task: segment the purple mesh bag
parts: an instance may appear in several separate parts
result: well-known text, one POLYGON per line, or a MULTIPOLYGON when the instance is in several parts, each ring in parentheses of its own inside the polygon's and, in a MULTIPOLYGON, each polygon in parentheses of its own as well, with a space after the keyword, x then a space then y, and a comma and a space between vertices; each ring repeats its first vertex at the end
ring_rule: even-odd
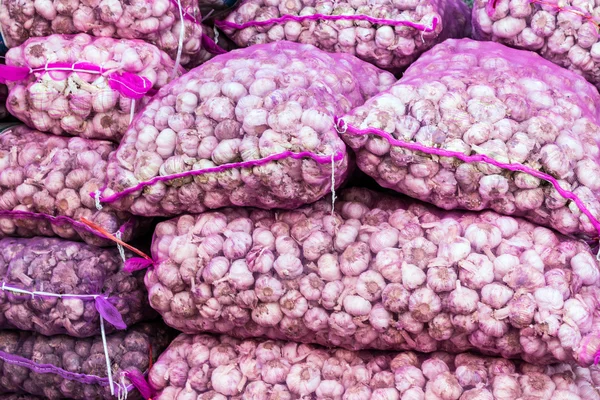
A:
POLYGON ((600 228, 600 171, 598 138, 600 134, 598 105, 600 98, 597 90, 580 76, 550 63, 534 53, 511 49, 496 43, 451 39, 437 46, 418 60, 391 89, 376 96, 337 121, 337 128, 344 140, 356 153, 358 167, 382 185, 445 209, 461 208, 471 210, 492 209, 502 214, 521 216, 564 233, 593 238, 598 237, 600 228))
POLYGON ((288 42, 279 42, 234 51, 216 58, 162 88, 133 122, 109 162, 106 185, 100 198, 102 202, 141 216, 169 216, 232 205, 291 208, 318 200, 342 182, 348 171, 348 157, 345 146, 333 128, 335 115, 364 103, 367 95, 390 86, 393 80, 389 73, 368 66, 370 77, 363 85, 359 83, 366 64, 354 57, 336 58, 311 46, 288 42))
POLYGON ((516 399, 599 400, 600 396, 596 386, 600 379, 599 367, 584 368, 563 364, 543 367, 491 357, 467 353, 456 355, 440 352, 428 355, 411 352, 358 352, 278 341, 250 340, 237 340, 229 336, 189 335, 182 334, 175 339, 154 365, 148 375, 150 384, 157 392, 155 400, 191 399, 202 400, 250 399, 255 400, 290 399, 402 400, 505 400, 516 399))
POLYGON ((565 68, 575 71, 600 88, 600 3, 594 0, 475 0, 472 15, 474 38, 479 40, 494 41, 516 48, 534 51, 543 57, 565 68))
POLYGON ((216 55, 225 51, 214 42, 214 31, 199 22, 200 14, 197 2, 189 0, 138 0, 134 1, 112 0, 91 1, 63 0, 3 0, 0 4, 0 32, 4 42, 8 48, 19 46, 31 37, 45 37, 54 34, 72 34, 85 33, 98 37, 109 37, 123 39, 141 39, 153 44, 168 54, 178 64, 190 68, 196 66, 216 55))
POLYGON ((149 399, 144 375, 149 368, 151 360, 155 360, 168 345, 171 339, 171 333, 161 322, 139 324, 125 331, 114 333, 105 337, 98 336, 90 338, 78 339, 63 335, 50 337, 25 331, 5 330, 0 331, 0 391, 25 393, 51 400, 66 399, 149 399))
POLYGON ((84 218, 99 226, 102 230, 118 236, 125 241, 129 241, 145 223, 127 213, 100 206, 88 193, 99 190, 105 178, 108 155, 115 150, 115 145, 109 142, 88 140, 76 137, 70 138, 41 133, 20 124, 1 131, 0 136, 0 237, 7 236, 29 237, 36 236, 59 236, 66 239, 83 240, 90 244, 98 246, 115 245, 112 241, 101 235, 80 221, 84 218))
POLYGON ((55 238, 39 238, 0 238, 0 329, 32 330, 47 336, 61 334, 67 334, 74 337, 87 337, 100 334, 101 328, 110 333, 117 329, 123 329, 137 322, 153 318, 155 314, 148 305, 147 295, 141 274, 130 275, 122 270, 125 259, 125 252, 121 255, 117 248, 100 248, 81 243, 55 238))
POLYGON ((10 49, 6 55, 6 66, 0 64, 0 82, 6 83, 10 89, 7 103, 10 113, 34 129, 59 135, 67 134, 92 139, 102 139, 118 142, 135 115, 157 90, 186 71, 181 67, 177 68, 169 56, 151 44, 138 40, 95 38, 85 34, 73 35, 53 35, 42 38, 30 38, 20 46, 10 49))
POLYGON ((192 216, 186 215, 158 224, 154 234, 151 260, 129 259, 125 268, 131 271, 150 266, 145 278, 151 304, 169 325, 185 333, 216 332, 246 338, 259 337, 355 349, 412 350, 427 353, 437 351, 460 353, 471 350, 534 363, 574 362, 586 367, 593 364, 600 348, 600 319, 596 311, 600 305, 600 270, 594 253, 586 244, 523 220, 492 213, 447 212, 411 199, 390 197, 363 189, 343 190, 332 214, 330 198, 292 211, 228 208, 192 216))
POLYGON ((382 1, 375 3, 359 0, 337 3, 308 0, 245 0, 223 21, 218 21, 214 24, 231 37, 236 44, 244 47, 252 45, 285 40, 314 45, 325 51, 339 53, 350 53, 379 67, 391 70, 400 70, 406 68, 424 51, 450 37, 463 37, 470 32, 469 9, 461 0, 416 0, 382 1))

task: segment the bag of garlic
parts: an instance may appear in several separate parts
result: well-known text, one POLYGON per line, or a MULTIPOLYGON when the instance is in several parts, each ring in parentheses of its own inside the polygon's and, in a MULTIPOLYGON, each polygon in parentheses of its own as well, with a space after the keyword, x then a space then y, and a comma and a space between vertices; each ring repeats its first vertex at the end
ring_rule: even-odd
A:
POLYGON ((0 5, 0 33, 5 44, 10 48, 21 45, 31 37, 45 37, 54 34, 71 34, 86 33, 96 37, 109 37, 121 39, 141 39, 153 44, 168 54, 179 65, 192 68, 211 58, 216 54, 221 54, 225 51, 216 44, 214 31, 201 23, 199 10, 197 2, 192 0, 102 0, 93 2, 72 0, 1 0, 0 5))
POLYGON ((355 349, 412 350, 427 353, 440 350, 457 353, 474 350, 507 358, 520 358, 532 363, 575 362, 583 366, 591 366, 600 347, 600 332, 597 309, 600 304, 599 264, 587 245, 521 219, 500 215, 490 211, 479 213, 442 211, 410 199, 392 198, 363 189, 344 189, 332 212, 329 198, 292 211, 228 208, 196 215, 184 215, 158 224, 154 234, 151 258, 129 258, 124 269, 131 271, 150 266, 145 278, 151 304, 169 325, 185 333, 216 332, 243 338, 263 337, 355 349))
POLYGON ((9 236, 29 237, 38 236, 57 236, 72 240, 83 240, 92 245, 99 246, 115 245, 112 241, 103 235, 98 235, 98 230, 112 233, 124 241, 128 241, 137 234, 146 222, 134 217, 128 213, 101 206, 88 194, 99 189, 105 179, 108 157, 117 147, 111 142, 95 140, 88 140, 77 137, 62 137, 38 132, 23 125, 16 125, 0 131, 0 237, 9 236), (92 229, 81 221, 82 217, 97 225, 101 229, 92 229))
POLYGON ((9 112, 34 129, 59 135, 68 134, 89 139, 102 139, 118 142, 128 127, 134 116, 158 90, 172 79, 185 73, 183 67, 177 68, 168 55, 151 44, 138 40, 95 38, 86 34, 72 35, 54 35, 42 38, 31 38, 21 45, 10 49, 6 56, 6 65, 0 65, 0 82, 7 84, 10 90, 7 102, 9 112))
POLYGON ((47 337, 31 332, 12 330, 0 330, 0 391, 26 393, 52 400, 65 399, 149 399, 148 393, 137 383, 144 382, 144 376, 152 364, 168 345, 173 337, 171 331, 160 322, 139 324, 125 331, 113 333, 104 337, 100 336, 80 339, 63 335, 47 337))
POLYGON ((123 329, 137 322, 154 318, 156 314, 148 305, 147 294, 141 274, 130 275, 122 269, 125 259, 125 253, 121 254, 117 248, 101 248, 57 238, 6 238, 0 239, 0 329, 14 329, 34 331, 47 336, 65 334, 75 337, 87 337, 97 335, 103 330, 109 333, 117 329, 123 329))
POLYGON ((420 54, 446 39, 464 37, 470 33, 470 19, 468 7, 460 0, 410 0, 369 2, 365 1, 341 2, 316 2, 312 0, 244 0, 224 20, 214 22, 238 45, 244 47, 252 45, 285 40, 313 45, 325 51, 337 53, 350 53, 381 68, 398 71, 410 65, 420 54))
POLYGON ((473 38, 480 40, 497 42, 516 48, 534 51, 546 59, 581 75, 600 89, 600 39, 599 35, 600 19, 600 3, 593 0, 475 0, 472 14, 473 28, 473 38))
POLYGON ((334 129, 334 116, 362 104, 368 95, 390 87, 394 80, 392 75, 350 56, 336 58, 311 46, 288 42, 278 42, 233 51, 215 58, 162 88, 134 120, 109 162, 106 184, 99 201, 141 216, 169 216, 232 205, 272 208, 292 208, 316 201, 342 182, 348 171, 349 158, 344 144, 334 129))
POLYGON ((539 224, 549 226, 563 233, 595 238, 600 232, 600 165, 597 160, 600 116, 596 104, 600 104, 599 92, 581 77, 550 63, 534 53, 511 49, 497 43, 450 39, 423 55, 390 90, 379 94, 337 121, 337 127, 344 140, 356 153, 358 167, 384 186, 448 210, 458 208, 472 210, 492 209, 501 214, 525 217, 539 224))
POLYGON ((155 400, 190 399, 196 400, 257 399, 334 399, 361 400, 505 400, 522 399, 551 400, 599 400, 600 396, 593 383, 600 377, 599 367, 584 368, 561 364, 543 367, 496 358, 466 353, 455 355, 442 352, 426 355, 409 352, 394 353, 382 352, 357 352, 279 341, 238 340, 227 336, 191 335, 181 334, 169 346, 153 366, 148 374, 149 386, 156 391, 155 400))

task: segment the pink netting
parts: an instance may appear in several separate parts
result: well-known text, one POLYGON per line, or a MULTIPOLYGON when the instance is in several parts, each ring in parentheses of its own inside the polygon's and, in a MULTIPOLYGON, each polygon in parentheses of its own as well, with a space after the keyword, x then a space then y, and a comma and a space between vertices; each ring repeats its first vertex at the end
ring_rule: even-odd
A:
POLYGON ((583 368, 562 364, 544 367, 467 353, 454 355, 443 352, 427 355, 410 352, 354 352, 280 341, 238 340, 228 336, 190 335, 182 334, 175 339, 149 372, 148 379, 158 392, 154 400, 190 399, 201 400, 251 399, 255 400, 274 399, 416 400, 429 399, 492 400, 526 399, 599 400, 600 396, 597 386, 600 382, 600 367, 583 368))
POLYGON ((21 45, 30 37, 45 37, 54 34, 69 34, 86 33, 98 37, 110 37, 124 39, 139 39, 148 41, 167 53, 171 58, 182 65, 192 68, 224 51, 213 41, 214 31, 200 23, 200 13, 197 2, 189 0, 138 0, 134 1, 112 0, 91 1, 65 0, 1 0, 0 5, 0 31, 5 44, 10 48, 21 45))
POLYGON ((314 45, 322 50, 339 53, 349 53, 385 69, 396 70, 403 69, 409 65, 423 52, 447 38, 454 37, 463 37, 470 32, 469 9, 461 0, 405 0, 370 3, 363 1, 354 1, 337 3, 325 2, 320 3, 313 0, 245 0, 224 20, 215 23, 239 45, 244 46, 285 40, 314 45))
POLYGON ((14 329, 35 331, 47 336, 61 334, 67 334, 74 337, 86 337, 100 334, 100 316, 106 320, 106 332, 122 329, 142 320, 151 319, 155 314, 148 308, 147 295, 140 274, 133 276, 121 270, 124 262, 116 248, 110 249, 97 248, 86 244, 54 238, 6 238, 0 240, 0 329, 14 329))
POLYGON ((105 179, 108 156, 115 148, 114 144, 104 141, 95 141, 78 138, 67 138, 41 133, 18 124, 0 132, 0 236, 18 236, 22 237, 43 236, 57 236, 73 240, 84 240, 90 244, 98 246, 114 245, 115 244, 80 222, 82 217, 98 225, 109 233, 120 235, 124 241, 128 241, 138 232, 143 223, 129 214, 104 207, 99 210, 94 199, 88 194, 99 189, 105 179))
MULTIPOLYGON (((292 211, 239 208, 183 216, 157 225, 152 245, 152 265, 145 278, 151 304, 170 326, 186 333, 213 332, 231 334, 244 338, 263 337, 355 349, 412 350, 428 353, 440 350, 459 353, 471 350, 534 363, 575 362, 585 367, 593 364, 600 345, 600 319, 596 311, 600 305, 600 272, 594 252, 582 241, 573 240, 521 219, 491 213, 445 212, 410 199, 391 197, 361 189, 343 190, 332 214, 330 198, 292 211)), ((144 266, 128 263, 127 270, 144 266)))
POLYGON ((51 400, 66 399, 113 399, 117 398, 138 399, 143 398, 134 388, 131 380, 147 371, 151 356, 154 361, 170 343, 171 334, 162 323, 144 323, 135 326, 124 332, 117 332, 106 336, 106 342, 111 364, 111 373, 115 395, 111 394, 109 378, 107 376, 106 360, 102 338, 98 336, 91 338, 79 339, 63 335, 48 337, 29 332, 12 330, 0 330, 0 392, 16 392, 25 393, 51 400))
POLYGON ((10 49, 6 55, 6 67, 0 65, 0 81, 6 82, 10 90, 7 103, 10 112, 29 126, 40 131, 61 135, 65 133, 91 139, 103 139, 118 142, 128 127, 134 116, 160 88, 185 71, 182 67, 177 68, 168 55, 154 46, 143 41, 107 38, 94 38, 86 34, 73 35, 54 35, 42 38, 31 38, 20 46, 10 49))
POLYGON ((534 51, 553 62, 578 73, 600 88, 600 2, 593 0, 475 0, 472 13, 474 37, 479 40, 494 41, 513 47, 534 51))
POLYGON ((337 121, 343 140, 356 151, 358 167, 382 185, 446 209, 459 208, 473 210, 492 209, 502 214, 525 217, 537 223, 553 227, 562 233, 597 237, 600 230, 600 173, 598 137, 600 137, 599 114, 595 104, 600 104, 600 96, 595 88, 579 76, 546 61, 534 53, 510 49, 499 44, 464 40, 447 40, 421 57, 391 89, 376 96, 337 121))
POLYGON ((366 96, 390 86, 393 80, 391 75, 350 56, 335 58, 311 46, 287 42, 278 42, 235 51, 218 57, 164 87, 135 119, 109 163, 107 185, 102 194, 101 201, 143 216, 168 216, 231 205, 292 208, 317 200, 341 184, 348 171, 348 157, 345 146, 333 128, 335 115, 364 103, 366 96), (359 84, 365 70, 371 75, 363 84, 359 84))

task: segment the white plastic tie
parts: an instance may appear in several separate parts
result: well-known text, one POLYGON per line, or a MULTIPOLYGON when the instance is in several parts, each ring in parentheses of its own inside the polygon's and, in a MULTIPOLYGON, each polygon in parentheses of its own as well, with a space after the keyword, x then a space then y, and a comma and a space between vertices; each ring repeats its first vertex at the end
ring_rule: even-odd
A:
MULTIPOLYGON (((117 247, 120 255, 123 262, 124 264, 126 261, 126 259, 124 247, 119 243, 117 241, 117 247)), ((122 233, 121 231, 118 231, 115 233, 115 237, 120 240, 122 240, 122 233)))
POLYGON ((124 376, 122 374, 121 376, 121 381, 123 388, 123 400, 127 400, 128 396, 128 392, 127 387, 124 376))
POLYGON ((213 29, 214 35, 214 39, 213 39, 215 44, 219 43, 218 42, 219 36, 219 32, 216 26, 214 26, 213 29))
POLYGON ((100 190, 96 190, 94 193, 94 197, 96 209, 99 211, 103 208, 100 202, 100 190))
POLYGON ((331 156, 331 188, 332 200, 331 198, 332 206, 331 215, 334 216, 335 212, 335 202, 336 198, 335 185, 335 161, 334 156, 335 158, 335 151, 331 156))
MULTIPOLYGON (((135 106, 136 104, 135 99, 131 99, 130 112, 130 120, 129 122, 130 126, 133 121, 135 114, 135 106)), ((145 82, 144 80, 144 84, 145 86, 145 82)))
POLYGON ((115 388, 112 375, 111 363, 108 351, 106 337, 104 324, 104 320, 102 316, 100 316, 100 321, 101 335, 103 346, 106 364, 107 370, 107 377, 108 377, 111 394, 113 397, 115 394, 115 388))
POLYGON ((182 6, 181 4, 181 0, 177 0, 178 8, 181 25, 179 36, 177 53, 174 67, 171 78, 173 79, 177 77, 176 76, 180 66, 183 47, 183 44, 185 32, 185 25, 182 6))

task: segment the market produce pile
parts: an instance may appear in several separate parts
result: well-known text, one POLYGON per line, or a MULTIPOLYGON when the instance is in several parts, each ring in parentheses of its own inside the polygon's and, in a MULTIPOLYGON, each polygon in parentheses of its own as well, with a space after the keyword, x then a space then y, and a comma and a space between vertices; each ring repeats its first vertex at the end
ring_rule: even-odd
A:
POLYGON ((599 0, 474 0, 424 0, 321 2, 306 0, 54 0, 7 0, 0 2, 0 54, 0 152, 0 400, 77 399, 202 400, 600 400, 600 74, 599 0))

